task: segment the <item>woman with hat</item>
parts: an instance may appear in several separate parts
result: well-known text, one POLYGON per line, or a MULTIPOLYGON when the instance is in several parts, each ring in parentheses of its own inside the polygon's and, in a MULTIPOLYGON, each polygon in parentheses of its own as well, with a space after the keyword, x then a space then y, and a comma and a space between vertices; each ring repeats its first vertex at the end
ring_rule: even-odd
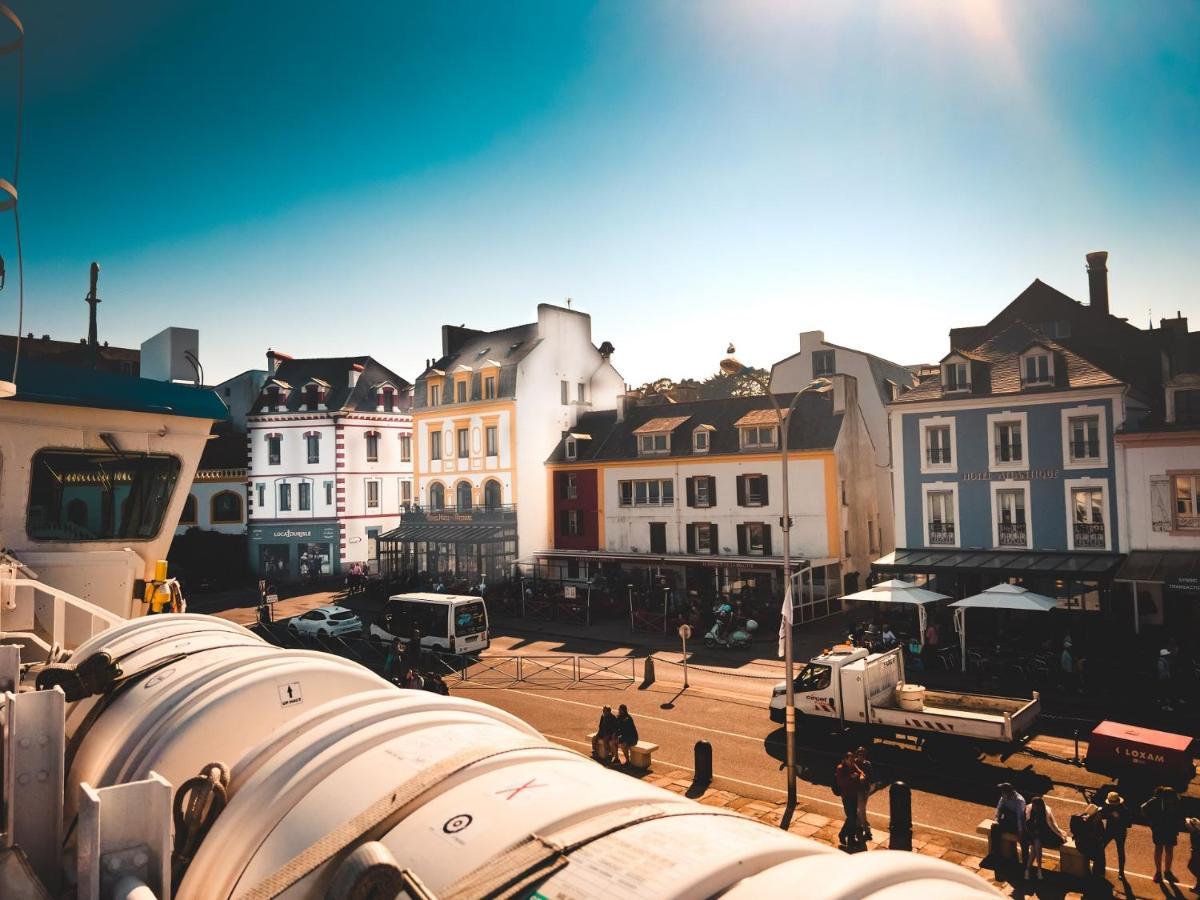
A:
POLYGON ((1117 850, 1118 874, 1121 879, 1125 878, 1126 846, 1127 833, 1132 823, 1130 810, 1126 806, 1123 796, 1111 790, 1107 795, 1101 810, 1101 815, 1104 826, 1104 853, 1109 842, 1115 842, 1117 850))

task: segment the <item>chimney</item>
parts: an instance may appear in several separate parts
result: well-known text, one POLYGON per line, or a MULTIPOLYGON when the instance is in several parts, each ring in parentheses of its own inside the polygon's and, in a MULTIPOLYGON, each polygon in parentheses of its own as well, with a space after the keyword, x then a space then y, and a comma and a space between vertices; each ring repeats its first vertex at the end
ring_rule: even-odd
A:
POLYGON ((1107 251, 1097 251, 1086 254, 1089 288, 1090 307, 1103 314, 1109 314, 1109 299, 1106 261, 1108 255, 1107 251))
POLYGON ((349 373, 349 385, 351 388, 355 387, 364 368, 361 364, 353 363, 351 366, 349 373))
POLYGON ((266 353, 267 365, 267 370, 269 375, 273 375, 277 372, 278 366, 278 361, 275 352, 270 347, 266 353))

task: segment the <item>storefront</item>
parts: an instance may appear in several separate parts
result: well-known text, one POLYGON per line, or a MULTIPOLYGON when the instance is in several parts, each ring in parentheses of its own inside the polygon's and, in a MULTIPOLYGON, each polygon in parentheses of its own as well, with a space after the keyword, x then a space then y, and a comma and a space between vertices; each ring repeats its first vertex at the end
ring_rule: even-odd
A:
POLYGON ((1193 641, 1200 639, 1200 552, 1179 550, 1159 551, 1140 550, 1131 552, 1117 574, 1114 594, 1137 633, 1166 629, 1178 639, 1193 641))
POLYGON ((460 511, 413 509, 403 512, 401 526, 378 537, 380 569, 389 579, 412 574, 437 582, 469 581, 472 585, 502 583, 511 577, 516 560, 517 536, 515 508, 495 507, 460 511))
POLYGON ((336 522, 315 523, 310 522, 302 524, 271 525, 250 525, 248 529, 250 564, 260 577, 277 581, 300 580, 335 574, 340 571, 339 544, 339 526, 336 522))

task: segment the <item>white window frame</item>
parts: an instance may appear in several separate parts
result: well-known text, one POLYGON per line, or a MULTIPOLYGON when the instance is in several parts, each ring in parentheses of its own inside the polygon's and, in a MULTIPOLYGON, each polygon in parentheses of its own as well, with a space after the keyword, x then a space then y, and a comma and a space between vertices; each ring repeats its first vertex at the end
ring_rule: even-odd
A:
POLYGON ((579 510, 572 509, 566 511, 567 515, 566 532, 567 536, 579 536, 581 535, 579 510))
MULTIPOLYGON (((1025 514, 1026 541, 1023 547, 1027 549, 1032 549, 1034 545, 1033 532, 1033 518, 1031 504, 1030 482, 1026 480, 996 480, 990 482, 990 507, 992 538, 992 547, 999 549, 1009 549, 1020 546, 1009 544, 1002 548, 999 542, 999 492, 1007 490, 1015 491, 1019 490, 1023 492, 1023 502, 1025 514)), ((956 537, 958 536, 956 521, 956 537)))
POLYGON ((1169 534, 1176 536, 1194 537, 1200 534, 1200 529, 1194 528, 1184 528, 1179 526, 1179 516, 1177 505, 1176 479, 1192 479, 1190 498, 1193 509, 1192 519, 1200 517, 1200 475, 1200 469, 1180 469, 1167 472, 1167 481, 1170 517, 1169 522, 1169 534))
POLYGON ((1038 346, 1029 349, 1021 355, 1019 362, 1020 366, 1019 376, 1022 387, 1029 386, 1052 385, 1055 379, 1054 355, 1049 349, 1038 346), (1027 371, 1028 359, 1046 358, 1047 372, 1045 379, 1031 380, 1027 379, 1027 371))
POLYGON ((494 425, 487 425, 484 430, 485 442, 485 455, 488 457, 494 457, 498 456, 498 426, 494 425))
POLYGON ((638 456, 645 457, 668 455, 671 450, 671 432, 651 432, 638 435, 638 456), (655 445, 659 438, 663 439, 664 447, 660 448, 655 445), (648 441, 650 449, 645 449, 648 441))
POLYGON ((709 508, 713 507, 711 486, 716 482, 714 476, 695 476, 693 483, 694 500, 695 508, 709 508), (704 495, 704 502, 701 504, 701 484, 703 484, 704 495))
POLYGON ((970 361, 959 356, 941 363, 940 370, 942 389, 943 394, 958 394, 970 392, 972 386, 971 379, 971 368, 970 361), (948 387, 948 380, 946 371, 949 366, 963 366, 965 375, 965 383, 960 384, 953 388, 948 387))
POLYGON ((401 505, 411 505, 413 502, 413 487, 411 479, 399 479, 399 493, 401 505))
POLYGON ((920 470, 922 474, 943 473, 957 473, 958 455, 956 432, 956 417, 938 416, 918 419, 918 424, 921 448, 921 466, 920 470), (949 427, 949 444, 951 455, 951 463, 930 463, 929 456, 928 428, 949 427))
POLYGON ((1024 471, 1030 468, 1031 449, 1028 422, 1028 414, 1024 412, 1005 412, 987 415, 987 431, 989 466, 989 471, 1024 471), (1020 461, 1010 462, 999 461, 997 454, 996 425, 1014 422, 1020 423, 1022 439, 1022 457, 1020 461))
POLYGON ((712 530, 714 523, 711 522, 693 523, 693 549, 696 554, 713 555, 712 530), (706 538, 706 546, 701 548, 700 541, 701 529, 704 529, 704 533, 706 538))
POLYGON ((369 511, 382 509, 382 483, 380 479, 364 479, 364 508, 369 511), (371 504, 371 486, 375 485, 375 503, 371 504))
POLYGON ((432 407, 441 405, 441 385, 436 383, 427 385, 428 393, 428 406, 432 407))
POLYGON ((577 443, 576 439, 572 437, 568 437, 565 443, 565 458, 568 460, 577 460, 577 443))
POLYGON ((961 546, 962 534, 958 482, 924 482, 922 486, 922 546, 929 548, 939 548, 946 547, 957 548, 961 546), (933 545, 929 543, 929 509, 928 494, 940 492, 950 492, 952 496, 955 532, 955 538, 954 543, 933 545))
POLYGON ((412 462, 412 437, 411 433, 403 432, 399 434, 400 450, 400 462, 412 462))
POLYGON ((709 453, 711 445, 711 439, 709 429, 701 427, 693 430, 693 452, 699 454, 709 453), (701 439, 703 439, 703 446, 701 446, 701 439))
MULTIPOLYGON (((1111 551, 1114 526, 1108 482, 1105 478, 1083 477, 1075 479, 1063 479, 1064 491, 1067 545, 1069 551, 1075 551, 1074 524, 1074 506, 1072 496, 1073 491, 1077 489, 1100 489, 1102 493, 1102 505, 1104 520, 1105 551, 1111 551)), ((1094 550, 1099 548, 1082 548, 1086 550, 1094 550)))
POLYGON ((430 462, 441 462, 443 459, 443 454, 444 450, 442 442, 442 434, 440 427, 429 430, 430 462))
POLYGON ((739 427, 740 449, 745 450, 773 450, 778 449, 778 425, 750 425, 739 427), (769 443, 765 443, 760 440, 763 429, 769 430, 771 437, 769 443), (754 436, 754 442, 748 441, 747 438, 752 432, 754 436))
POLYGON ((1062 467, 1068 470, 1108 468, 1107 411, 1103 405, 1082 405, 1061 410, 1062 452, 1062 467), (1097 417, 1100 456, 1095 459, 1074 460, 1071 456, 1071 420, 1091 416, 1097 417))
POLYGON ((364 451, 365 461, 369 463, 374 462, 379 462, 379 451, 381 434, 377 431, 368 431, 364 433, 364 451), (372 454, 372 445, 375 451, 372 454))
POLYGON ((577 477, 575 473, 567 473, 565 477, 565 499, 573 500, 578 499, 577 477))

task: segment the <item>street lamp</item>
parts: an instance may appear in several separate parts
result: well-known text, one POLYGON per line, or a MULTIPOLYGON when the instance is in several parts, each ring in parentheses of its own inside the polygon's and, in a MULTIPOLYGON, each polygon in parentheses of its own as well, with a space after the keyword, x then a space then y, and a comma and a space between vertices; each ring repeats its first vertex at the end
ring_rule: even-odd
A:
POLYGON ((788 474, 788 433, 790 429, 790 417, 801 397, 807 393, 825 393, 833 388, 833 382, 826 378, 817 378, 795 394, 784 414, 771 389, 769 374, 765 376, 751 375, 751 370, 733 357, 736 347, 731 343, 727 350, 728 356, 720 362, 720 369, 724 374, 749 376, 762 387, 776 414, 781 458, 783 504, 781 522, 783 537, 783 567, 785 603, 789 605, 784 637, 785 671, 785 721, 786 755, 785 762, 788 805, 794 806, 797 798, 796 765, 793 641, 790 606, 792 602, 791 579, 790 531, 791 525, 788 474))

